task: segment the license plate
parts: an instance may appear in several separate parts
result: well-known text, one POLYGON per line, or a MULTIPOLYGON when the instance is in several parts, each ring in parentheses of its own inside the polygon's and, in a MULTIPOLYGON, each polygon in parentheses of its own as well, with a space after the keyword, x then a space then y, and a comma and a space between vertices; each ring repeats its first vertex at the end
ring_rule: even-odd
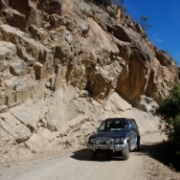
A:
POLYGON ((110 146, 104 145, 100 145, 95 147, 97 149, 103 150, 107 150, 111 149, 110 146))

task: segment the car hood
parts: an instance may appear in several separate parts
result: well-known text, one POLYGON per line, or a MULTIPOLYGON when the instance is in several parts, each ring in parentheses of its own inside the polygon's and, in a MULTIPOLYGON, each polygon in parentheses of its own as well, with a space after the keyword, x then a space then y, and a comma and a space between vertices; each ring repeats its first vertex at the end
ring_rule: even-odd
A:
POLYGON ((129 130, 122 130, 120 131, 113 131, 115 132, 112 131, 98 132, 90 136, 90 137, 94 138, 101 137, 110 137, 114 138, 119 137, 126 137, 132 132, 129 130))

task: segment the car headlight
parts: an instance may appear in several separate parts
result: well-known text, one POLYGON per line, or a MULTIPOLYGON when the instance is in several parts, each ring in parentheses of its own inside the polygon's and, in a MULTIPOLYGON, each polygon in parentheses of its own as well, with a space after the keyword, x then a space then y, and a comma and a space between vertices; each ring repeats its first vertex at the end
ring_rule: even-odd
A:
POLYGON ((124 137, 119 137, 121 138, 116 138, 115 141, 115 143, 123 143, 125 139, 124 137))
POLYGON ((89 143, 94 143, 95 139, 96 138, 89 138, 89 143))
POLYGON ((106 144, 110 145, 111 143, 112 145, 112 139, 107 139, 106 142, 106 144))

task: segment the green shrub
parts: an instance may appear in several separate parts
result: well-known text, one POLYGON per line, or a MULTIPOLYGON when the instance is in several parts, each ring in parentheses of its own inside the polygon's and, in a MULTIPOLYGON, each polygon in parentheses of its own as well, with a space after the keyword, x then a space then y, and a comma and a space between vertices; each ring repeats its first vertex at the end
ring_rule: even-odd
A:
POLYGON ((172 143, 174 147, 175 151, 176 149, 176 154, 177 152, 180 156, 180 115, 179 115, 174 118, 176 119, 173 119, 172 124, 174 128, 174 133, 171 135, 173 135, 172 138, 172 143))
POLYGON ((165 98, 165 99, 162 105, 158 108, 156 112, 167 124, 166 129, 165 127, 165 132, 169 134, 169 139, 172 143, 170 144, 173 146, 174 150, 177 154, 180 154, 180 84, 176 84, 173 88, 169 96, 165 98))

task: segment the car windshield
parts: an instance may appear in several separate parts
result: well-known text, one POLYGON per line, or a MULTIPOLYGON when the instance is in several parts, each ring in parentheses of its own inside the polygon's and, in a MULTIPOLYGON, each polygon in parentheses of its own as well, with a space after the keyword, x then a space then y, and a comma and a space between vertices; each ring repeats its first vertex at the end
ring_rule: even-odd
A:
POLYGON ((101 123, 98 129, 98 131, 118 131, 128 129, 128 122, 125 120, 114 120, 112 121, 105 121, 101 123))

